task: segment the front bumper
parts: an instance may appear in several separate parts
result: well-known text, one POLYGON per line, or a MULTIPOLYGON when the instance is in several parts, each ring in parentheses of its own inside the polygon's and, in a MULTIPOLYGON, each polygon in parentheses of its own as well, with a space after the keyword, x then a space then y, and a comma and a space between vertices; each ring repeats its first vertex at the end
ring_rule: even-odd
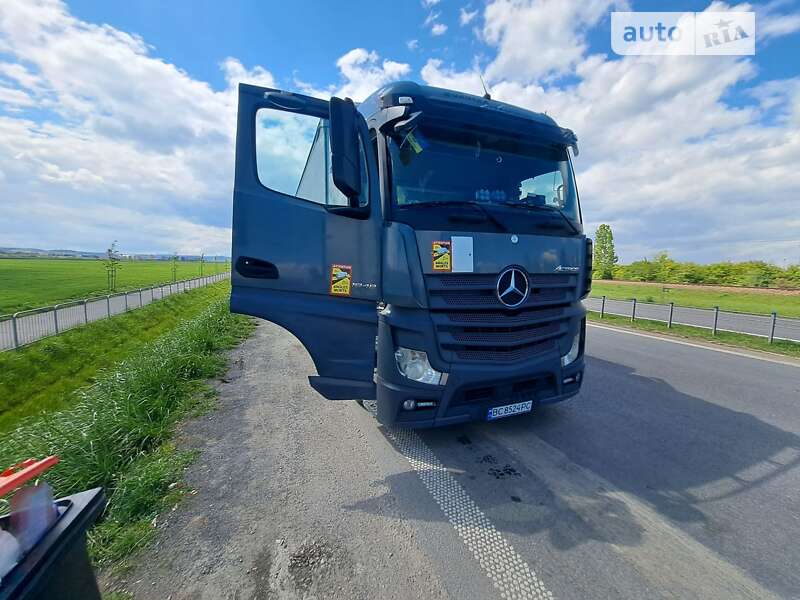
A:
MULTIPOLYGON (((537 406, 563 401, 578 393, 582 382, 584 369, 583 340, 578 358, 565 368, 561 366, 560 351, 513 364, 462 363, 438 364, 436 348, 427 332, 420 336, 415 347, 427 351, 434 367, 448 373, 446 385, 438 386, 415 383, 400 375, 394 361, 394 348, 398 341, 393 338, 390 324, 381 319, 379 326, 376 386, 378 419, 382 424, 410 428, 429 428, 486 419, 489 408, 532 400, 534 412, 537 406), (434 407, 405 410, 402 405, 407 399, 435 403, 434 407)), ((574 324, 576 328, 582 326, 579 318, 574 324)))

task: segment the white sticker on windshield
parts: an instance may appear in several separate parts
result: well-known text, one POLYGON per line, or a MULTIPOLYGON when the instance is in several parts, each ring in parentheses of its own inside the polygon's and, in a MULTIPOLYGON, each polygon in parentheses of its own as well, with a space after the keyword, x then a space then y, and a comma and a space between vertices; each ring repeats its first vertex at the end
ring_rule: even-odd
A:
POLYGON ((451 236, 452 248, 451 247, 452 256, 452 272, 470 273, 474 271, 473 254, 473 237, 461 236, 451 236))

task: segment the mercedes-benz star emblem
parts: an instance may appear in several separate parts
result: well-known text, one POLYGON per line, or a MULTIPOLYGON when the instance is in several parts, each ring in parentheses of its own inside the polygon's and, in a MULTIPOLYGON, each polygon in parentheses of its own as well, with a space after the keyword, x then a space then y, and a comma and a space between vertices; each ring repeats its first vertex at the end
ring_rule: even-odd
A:
POLYGON ((497 296, 501 303, 510 308, 516 308, 523 304, 527 298, 529 293, 529 284, 527 276, 520 268, 514 267, 509 267, 500 274, 497 281, 496 288, 497 296))

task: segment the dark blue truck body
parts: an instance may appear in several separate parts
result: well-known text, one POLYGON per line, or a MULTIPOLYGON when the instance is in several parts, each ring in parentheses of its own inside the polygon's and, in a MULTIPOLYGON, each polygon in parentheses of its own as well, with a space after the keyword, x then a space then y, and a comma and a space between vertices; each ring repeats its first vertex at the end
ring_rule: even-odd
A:
MULTIPOLYGON (((255 144, 255 120, 259 110, 285 111, 331 121, 330 136, 343 135, 328 101, 244 84, 240 86, 233 224, 232 311, 271 320, 293 333, 309 351, 318 372, 309 383, 326 398, 376 401, 379 422, 406 427, 429 427, 509 415, 568 398, 579 391, 582 379, 585 312, 580 300, 590 291, 591 243, 583 233, 568 148, 577 146, 575 136, 546 116, 492 100, 401 81, 381 89, 359 105, 353 133, 360 147, 361 189, 345 206, 328 206, 267 188, 259 181, 255 144), (520 170, 531 176, 521 181, 520 170)), ((334 182, 338 166, 335 140, 331 158, 334 182)))

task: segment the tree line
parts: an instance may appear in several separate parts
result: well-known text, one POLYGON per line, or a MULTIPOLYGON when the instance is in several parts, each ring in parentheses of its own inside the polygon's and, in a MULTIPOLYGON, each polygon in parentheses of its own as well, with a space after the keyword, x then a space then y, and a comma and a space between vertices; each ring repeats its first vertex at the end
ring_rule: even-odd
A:
POLYGON ((621 264, 615 252, 613 234, 609 225, 603 224, 597 228, 594 241, 593 278, 598 279, 606 279, 651 282, 786 288, 800 288, 800 264, 790 265, 784 268, 763 261, 721 262, 706 264, 678 261, 670 257, 667 252, 661 252, 651 259, 645 258, 625 265, 621 264))

